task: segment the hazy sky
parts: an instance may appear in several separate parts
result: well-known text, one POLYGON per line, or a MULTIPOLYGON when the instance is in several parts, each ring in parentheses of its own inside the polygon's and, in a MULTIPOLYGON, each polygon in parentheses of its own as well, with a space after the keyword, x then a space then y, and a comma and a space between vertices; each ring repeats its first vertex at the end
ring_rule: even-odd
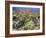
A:
POLYGON ((32 8, 20 7, 13 7, 13 11, 20 10, 20 9, 23 10, 30 10, 34 13, 40 13, 40 8, 32 8))

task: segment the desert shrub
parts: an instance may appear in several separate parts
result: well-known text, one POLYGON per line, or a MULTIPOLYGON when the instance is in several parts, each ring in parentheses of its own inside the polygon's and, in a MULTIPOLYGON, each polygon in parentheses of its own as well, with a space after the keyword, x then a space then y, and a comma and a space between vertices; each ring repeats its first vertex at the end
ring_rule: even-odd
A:
POLYGON ((31 29, 29 30, 34 29, 34 24, 32 20, 30 20, 30 21, 26 23, 24 29, 28 29, 26 30, 31 29))

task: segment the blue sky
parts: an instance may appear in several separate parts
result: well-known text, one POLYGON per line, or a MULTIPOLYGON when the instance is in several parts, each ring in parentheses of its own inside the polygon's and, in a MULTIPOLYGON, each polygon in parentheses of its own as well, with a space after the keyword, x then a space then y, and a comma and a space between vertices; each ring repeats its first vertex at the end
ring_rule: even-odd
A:
POLYGON ((40 13, 40 8, 32 8, 20 7, 13 7, 13 11, 20 10, 20 9, 23 10, 30 10, 34 13, 40 13))

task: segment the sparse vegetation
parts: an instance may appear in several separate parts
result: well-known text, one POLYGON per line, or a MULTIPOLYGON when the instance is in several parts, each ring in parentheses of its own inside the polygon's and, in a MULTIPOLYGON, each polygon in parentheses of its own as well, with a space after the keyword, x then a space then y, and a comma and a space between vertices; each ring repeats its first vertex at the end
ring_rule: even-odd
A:
POLYGON ((35 16, 35 14, 28 11, 27 13, 24 13, 20 11, 15 12, 17 13, 13 13, 13 29, 17 30, 36 30, 37 28, 35 29, 36 25, 38 27, 39 30, 40 28, 40 18, 39 14, 36 14, 35 16), (29 13, 29 14, 28 15, 28 13, 29 13))

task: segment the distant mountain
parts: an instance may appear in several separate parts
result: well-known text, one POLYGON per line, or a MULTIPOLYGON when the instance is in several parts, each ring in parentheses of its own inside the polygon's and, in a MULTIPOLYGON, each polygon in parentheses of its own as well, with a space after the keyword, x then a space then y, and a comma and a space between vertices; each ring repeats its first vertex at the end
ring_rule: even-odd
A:
POLYGON ((19 9, 21 10, 14 11, 14 14, 18 13, 21 14, 26 14, 34 16, 40 16, 40 13, 34 13, 30 10, 23 10, 19 9))
POLYGON ((13 7, 13 11, 17 11, 21 10, 22 11, 27 10, 31 10, 33 14, 34 13, 40 13, 40 8, 35 8, 23 7, 13 7))

